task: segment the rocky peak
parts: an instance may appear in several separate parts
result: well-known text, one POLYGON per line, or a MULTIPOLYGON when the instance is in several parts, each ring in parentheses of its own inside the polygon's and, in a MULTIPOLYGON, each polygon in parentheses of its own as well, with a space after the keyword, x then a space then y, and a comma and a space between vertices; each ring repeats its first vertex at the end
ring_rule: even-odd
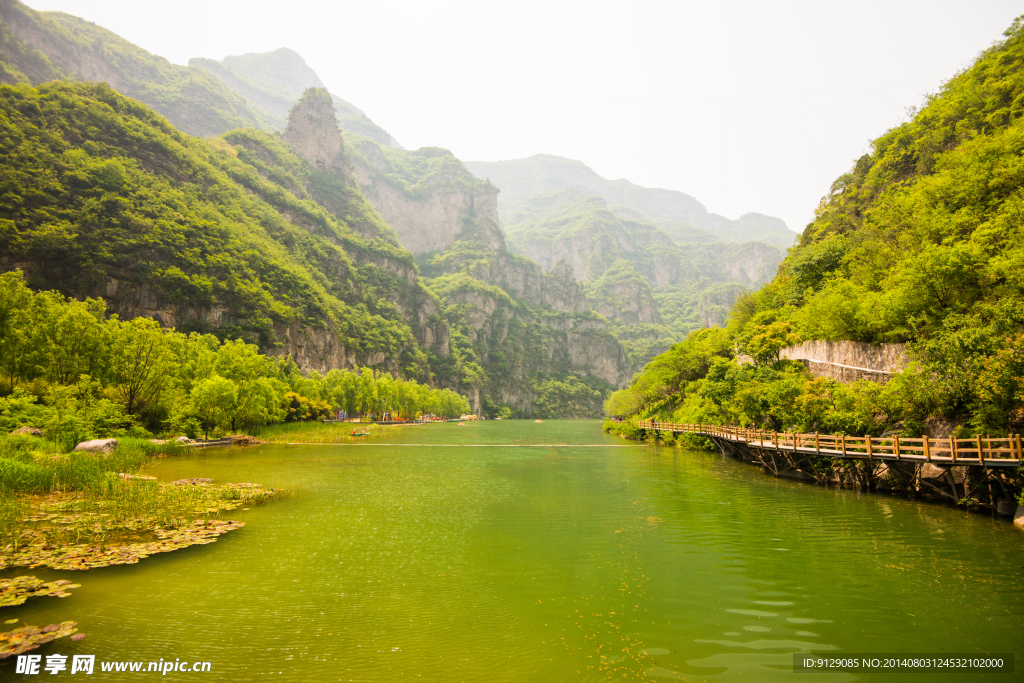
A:
POLYGON ((287 129, 281 138, 292 148, 295 153, 308 161, 314 169, 328 171, 342 171, 346 165, 342 140, 331 95, 323 88, 309 88, 290 111, 287 129))
POLYGON ((564 259, 561 259, 554 265, 549 273, 554 279, 569 280, 574 281, 575 279, 573 270, 571 265, 564 259))

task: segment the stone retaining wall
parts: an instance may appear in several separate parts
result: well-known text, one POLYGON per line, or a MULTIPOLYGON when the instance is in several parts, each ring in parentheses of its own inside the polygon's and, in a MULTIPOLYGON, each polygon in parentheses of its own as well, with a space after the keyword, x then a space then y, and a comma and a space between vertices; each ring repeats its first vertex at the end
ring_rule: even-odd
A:
POLYGON ((803 362, 808 368, 812 375, 828 377, 844 383, 865 379, 885 383, 893 373, 898 372, 906 367, 906 344, 886 344, 876 345, 860 342, 813 340, 781 350, 780 357, 803 362))

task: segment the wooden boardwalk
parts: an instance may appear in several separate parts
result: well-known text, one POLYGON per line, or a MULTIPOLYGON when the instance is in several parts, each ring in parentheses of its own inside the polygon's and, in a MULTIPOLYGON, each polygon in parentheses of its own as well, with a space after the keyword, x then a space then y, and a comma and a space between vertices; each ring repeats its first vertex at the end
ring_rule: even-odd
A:
POLYGON ((719 425, 667 423, 652 421, 641 421, 636 424, 644 429, 682 434, 692 434, 764 451, 848 459, 928 463, 939 466, 982 466, 988 468, 1019 467, 1022 463, 1022 440, 1019 434, 1003 437, 945 438, 863 437, 809 433, 783 433, 719 425))

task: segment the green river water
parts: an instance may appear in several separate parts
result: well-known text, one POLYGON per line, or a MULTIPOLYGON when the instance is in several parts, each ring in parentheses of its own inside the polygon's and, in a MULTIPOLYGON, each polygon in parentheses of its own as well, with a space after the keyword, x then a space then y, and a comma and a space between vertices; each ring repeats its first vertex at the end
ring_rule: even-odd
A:
MULTIPOLYGON (((161 480, 210 476, 217 482, 250 481, 287 489, 289 497, 227 515, 248 525, 212 544, 149 557, 138 564, 79 572, 25 571, 48 580, 67 577, 83 584, 66 599, 38 598, 1 613, 34 625, 74 619, 87 639, 46 644, 36 654, 95 654, 98 660, 199 660, 212 662, 210 673, 170 673, 161 678, 216 681, 590 681, 605 680, 768 681, 1013 680, 1012 674, 792 673, 792 653, 1024 652, 1024 533, 1005 521, 883 495, 828 489, 765 476, 760 469, 716 454, 634 444, 602 434, 597 421, 496 422, 411 426, 367 446, 282 445, 212 450, 160 461, 146 471, 161 480)), ((154 679, 157 673, 100 673, 97 680, 154 679)), ((8 660, 0 664, 0 680, 30 680, 8 660)))

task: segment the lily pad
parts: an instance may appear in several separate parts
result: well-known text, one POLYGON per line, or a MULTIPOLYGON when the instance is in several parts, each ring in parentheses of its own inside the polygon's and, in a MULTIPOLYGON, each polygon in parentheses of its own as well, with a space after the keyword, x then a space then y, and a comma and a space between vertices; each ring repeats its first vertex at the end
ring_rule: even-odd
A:
POLYGON ((51 624, 45 627, 27 626, 7 632, 0 632, 0 659, 23 653, 37 648, 41 645, 78 632, 75 627, 77 623, 73 621, 66 621, 59 624, 51 624))
POLYGON ((159 540, 146 543, 134 543, 108 547, 92 544, 86 544, 57 547, 34 545, 26 546, 4 556, 0 556, 0 569, 4 566, 46 566, 60 570, 84 570, 93 568, 136 563, 149 555, 176 550, 190 546, 212 543, 220 535, 244 526, 243 522, 231 520, 199 520, 178 528, 171 529, 155 528, 154 532, 159 540))
POLYGON ((5 607, 23 604, 29 597, 38 596, 66 597, 70 595, 67 591, 68 589, 80 587, 80 584, 74 584, 68 580, 61 580, 50 582, 45 582, 33 576, 19 576, 11 579, 0 579, 0 607, 5 607))

